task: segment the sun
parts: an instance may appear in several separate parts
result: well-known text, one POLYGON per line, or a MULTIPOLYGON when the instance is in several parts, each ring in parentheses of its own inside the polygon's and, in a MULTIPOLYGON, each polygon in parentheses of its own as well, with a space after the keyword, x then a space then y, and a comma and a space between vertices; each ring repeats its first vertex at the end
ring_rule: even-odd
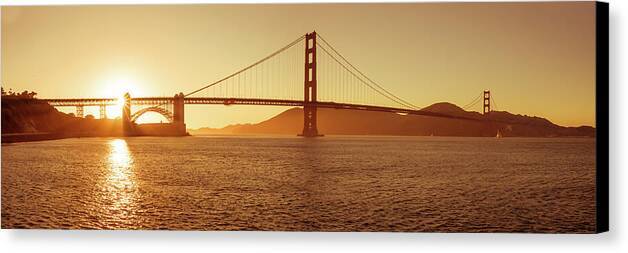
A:
POLYGON ((116 97, 116 104, 115 106, 119 107, 117 108, 122 108, 123 105, 124 107, 124 94, 120 94, 120 95, 116 97))
POLYGON ((116 98, 116 104, 112 106, 108 106, 107 111, 108 117, 113 118, 121 116, 121 111, 124 105, 124 94, 128 92, 132 96, 141 96, 142 92, 138 83, 138 82, 131 78, 127 77, 115 77, 108 80, 104 82, 102 90, 100 93, 105 98, 116 98))
POLYGON ((139 96, 142 92, 139 85, 137 81, 129 78, 113 78, 104 83, 104 89, 102 93, 103 94, 108 97, 118 98, 123 96, 127 92, 131 94, 131 96, 139 96))

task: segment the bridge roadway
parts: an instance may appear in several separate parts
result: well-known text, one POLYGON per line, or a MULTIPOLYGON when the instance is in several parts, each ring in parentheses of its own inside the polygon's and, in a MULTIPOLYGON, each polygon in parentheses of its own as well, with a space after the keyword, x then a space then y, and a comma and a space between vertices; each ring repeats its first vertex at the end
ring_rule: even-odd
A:
MULTIPOLYGON (((319 108, 343 109, 369 111, 375 111, 406 114, 469 120, 477 121, 481 121, 480 119, 464 117, 433 112, 428 111, 380 106, 354 104, 346 103, 325 102, 317 101, 319 102, 308 103, 301 100, 268 99, 250 98, 231 98, 209 97, 184 97, 184 104, 211 105, 256 105, 283 106, 302 107, 306 105, 313 105, 319 108)), ((80 99, 42 99, 51 105, 59 107, 66 106, 95 106, 118 105, 118 99, 114 98, 82 98, 80 99)), ((131 99, 131 105, 155 105, 174 104, 174 97, 135 97, 131 99)))

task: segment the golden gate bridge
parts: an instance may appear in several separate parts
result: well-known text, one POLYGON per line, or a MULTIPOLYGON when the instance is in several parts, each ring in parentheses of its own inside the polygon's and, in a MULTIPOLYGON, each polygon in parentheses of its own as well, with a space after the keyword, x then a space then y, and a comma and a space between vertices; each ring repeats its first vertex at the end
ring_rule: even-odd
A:
MULTIPOLYGON (((145 113, 152 112, 159 113, 165 118, 180 131, 185 132, 184 105, 256 105, 302 107, 304 115, 303 130, 299 135, 306 137, 321 136, 317 128, 317 108, 327 108, 386 112, 403 114, 474 120, 478 119, 440 113, 424 110, 390 92, 374 81, 352 64, 318 33, 312 32, 302 36, 276 51, 248 66, 221 79, 188 93, 180 93, 170 97, 132 97, 129 93, 125 94, 122 109, 122 119, 123 132, 127 135, 133 135, 136 120, 145 113), (305 48, 297 46, 304 42, 305 48)), ((100 118, 106 118, 106 107, 120 104, 117 98, 65 98, 63 99, 42 99, 55 107, 72 106, 76 107, 76 116, 83 117, 83 108, 87 106, 100 106, 100 118)), ((483 100, 483 114, 490 112, 491 99, 489 91, 483 91, 483 99, 475 98, 471 105, 483 100)))

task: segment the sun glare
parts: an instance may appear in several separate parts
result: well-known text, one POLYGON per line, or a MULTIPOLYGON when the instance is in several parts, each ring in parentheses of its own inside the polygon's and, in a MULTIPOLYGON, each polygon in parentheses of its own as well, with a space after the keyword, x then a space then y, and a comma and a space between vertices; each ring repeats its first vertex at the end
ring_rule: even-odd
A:
POLYGON ((113 118, 121 116, 121 111, 124 104, 124 94, 128 92, 132 96, 141 96, 142 92, 139 87, 138 83, 134 79, 127 77, 114 77, 104 82, 103 89, 100 94, 104 97, 109 98, 117 98, 116 104, 107 108, 107 113, 108 117, 113 118))
POLYGON ((121 109, 124 105, 124 96, 123 94, 119 94, 121 95, 117 96, 116 106, 121 109))
POLYGON ((141 96, 142 92, 137 81, 133 79, 125 77, 118 77, 116 78, 112 78, 106 81, 103 88, 102 94, 108 97, 113 97, 118 98, 122 97, 124 93, 129 92, 133 96, 141 96))

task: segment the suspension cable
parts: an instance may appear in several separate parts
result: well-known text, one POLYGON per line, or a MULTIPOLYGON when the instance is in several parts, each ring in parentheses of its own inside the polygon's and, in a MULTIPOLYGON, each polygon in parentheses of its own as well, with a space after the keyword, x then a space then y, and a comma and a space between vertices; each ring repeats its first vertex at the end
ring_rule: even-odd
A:
POLYGON ((473 100, 463 107, 461 107, 465 110, 473 106, 479 102, 482 95, 482 92, 480 92, 477 97, 476 96, 473 100))
POLYGON ((305 34, 297 39, 285 46, 271 54, 246 67, 232 74, 212 83, 205 86, 189 93, 185 94, 184 97, 186 97, 194 94, 208 88, 220 83, 247 70, 252 68, 265 61, 286 50, 290 48, 301 41, 305 38, 305 34))
POLYGON ((376 82, 371 79, 353 65, 328 42, 318 33, 317 32, 317 37, 318 37, 334 52, 341 58, 350 66, 361 75, 377 87, 386 93, 402 102, 407 106, 414 109, 419 109, 419 107, 396 96, 385 89, 376 82))
POLYGON ((496 110, 498 110, 498 107, 492 95, 491 97, 491 101, 493 104, 496 110))
POLYGON ((385 97, 401 105, 412 108, 413 109, 417 109, 410 104, 410 105, 400 102, 381 92, 380 90, 376 89, 369 84, 359 76, 353 72, 346 66, 335 57, 324 47, 320 44, 317 44, 324 52, 346 70, 353 76, 361 82, 380 94, 385 97))

